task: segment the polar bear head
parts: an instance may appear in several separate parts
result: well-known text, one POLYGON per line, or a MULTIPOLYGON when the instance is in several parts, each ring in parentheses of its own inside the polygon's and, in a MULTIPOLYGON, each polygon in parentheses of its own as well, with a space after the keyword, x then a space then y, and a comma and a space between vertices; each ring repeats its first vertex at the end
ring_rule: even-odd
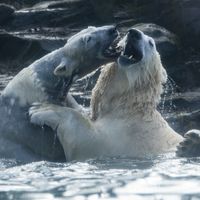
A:
POLYGON ((121 69, 125 70, 127 75, 130 86, 130 87, 134 86, 135 87, 143 87, 147 85, 152 82, 160 82, 165 83, 167 78, 167 76, 166 72, 161 63, 160 56, 158 52, 157 51, 155 43, 153 39, 142 32, 136 29, 130 29, 124 38, 120 41, 118 45, 122 50, 122 52, 118 59, 118 64, 121 69))
POLYGON ((167 79, 167 74, 161 62, 160 56, 156 48, 154 40, 150 37, 146 35, 142 32, 136 29, 130 29, 123 39, 119 42, 118 46, 122 49, 122 52, 118 59, 118 65, 120 69, 124 71, 127 77, 129 85, 134 91, 138 91, 138 93, 146 94, 145 100, 148 96, 149 93, 150 102, 153 94, 155 100, 157 104, 160 99, 160 95, 162 92, 162 84, 166 83, 167 79))
POLYGON ((81 31, 70 38, 67 43, 64 47, 64 52, 67 59, 66 64, 58 67, 54 70, 54 74, 60 76, 69 76, 71 72, 71 74, 76 74, 79 78, 94 70, 99 66, 115 59, 120 55, 110 46, 118 36, 118 32, 115 26, 109 25, 111 26, 93 27, 89 27, 81 31))

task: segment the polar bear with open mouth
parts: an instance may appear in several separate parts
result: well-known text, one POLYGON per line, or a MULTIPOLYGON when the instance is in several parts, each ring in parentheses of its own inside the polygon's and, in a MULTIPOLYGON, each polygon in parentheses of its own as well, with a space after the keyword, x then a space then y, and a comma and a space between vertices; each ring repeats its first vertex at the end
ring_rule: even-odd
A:
MULTIPOLYGON (((15 158, 19 160, 28 161, 39 160, 43 159, 56 161, 65 159, 64 153, 62 147, 56 137, 56 133, 52 131, 52 129, 33 126, 29 121, 27 113, 30 105, 34 102, 47 102, 61 105, 74 79, 79 78, 99 67, 101 65, 116 59, 119 54, 111 46, 115 44, 114 40, 118 37, 118 33, 116 26, 110 25, 109 26, 95 27, 89 27, 69 38, 65 46, 58 49, 46 55, 22 70, 10 81, 0 97, 0 115, 2 116, 0 122, 0 157, 15 158)), ((75 101, 72 96, 68 96, 67 101, 73 108, 75 101)))
POLYGON ((13 103, 13 101, 17 102, 22 107, 29 105, 36 101, 41 102, 47 101, 60 104, 60 102, 65 96, 74 79, 80 78, 94 70, 101 65, 116 59, 117 53, 110 48, 113 42, 118 36, 118 32, 115 26, 109 25, 111 26, 93 27, 91 26, 81 31, 70 38, 68 40, 65 46, 54 51, 41 58, 19 72, 9 83, 2 93, 2 98, 9 100, 13 103))
POLYGON ((116 63, 107 64, 103 69, 96 85, 92 92, 91 107, 91 119, 70 108, 64 108, 50 104, 36 104, 30 108, 29 115, 30 113, 32 123, 40 125, 46 125, 57 131, 58 137, 64 149, 67 160, 78 159, 84 159, 101 156, 117 156, 140 157, 153 156, 173 150, 179 145, 179 154, 182 155, 186 149, 192 147, 185 141, 189 139, 193 144, 194 135, 199 136, 198 130, 189 131, 186 140, 182 137, 171 128, 156 109, 163 89, 163 85, 167 79, 167 73, 163 67, 153 39, 140 31, 135 29, 130 29, 126 35, 118 44, 122 49, 122 53, 116 63))

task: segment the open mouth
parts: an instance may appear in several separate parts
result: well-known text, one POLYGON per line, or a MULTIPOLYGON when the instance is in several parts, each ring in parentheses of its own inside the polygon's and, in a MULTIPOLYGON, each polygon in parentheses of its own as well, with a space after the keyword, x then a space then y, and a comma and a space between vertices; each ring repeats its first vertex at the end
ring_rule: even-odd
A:
POLYGON ((138 42, 134 42, 134 43, 130 41, 126 41, 126 43, 123 49, 123 47, 120 48, 122 49, 121 54, 119 58, 120 59, 120 63, 123 63, 125 65, 130 65, 135 64, 141 61, 143 57, 143 53, 141 48, 140 47, 138 42))
POLYGON ((116 37, 116 39, 105 48, 103 52, 103 56, 106 58, 111 58, 115 59, 119 57, 121 53, 121 51, 118 47, 117 49, 117 45, 120 39, 120 37, 116 37))

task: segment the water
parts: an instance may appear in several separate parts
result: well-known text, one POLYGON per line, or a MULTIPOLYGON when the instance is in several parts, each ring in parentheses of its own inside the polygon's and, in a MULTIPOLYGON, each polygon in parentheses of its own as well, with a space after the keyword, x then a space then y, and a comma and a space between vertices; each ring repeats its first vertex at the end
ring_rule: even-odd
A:
POLYGON ((105 158, 90 160, 83 162, 57 163, 45 162, 44 161, 27 164, 18 163, 13 160, 0 160, 0 200, 21 199, 25 200, 28 199, 49 199, 47 200, 56 199, 90 200, 101 199, 122 199, 127 200, 131 199, 135 200, 139 199, 158 200, 164 199, 187 200, 195 200, 200 199, 200 158, 192 158, 188 159, 182 158, 176 158, 172 153, 152 159, 145 159, 141 160, 124 158, 105 158))

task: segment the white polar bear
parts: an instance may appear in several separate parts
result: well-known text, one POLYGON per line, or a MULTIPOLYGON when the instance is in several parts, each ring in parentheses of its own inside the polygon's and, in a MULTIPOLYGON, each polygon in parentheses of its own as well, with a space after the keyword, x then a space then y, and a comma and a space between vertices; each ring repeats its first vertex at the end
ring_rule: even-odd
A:
POLYGON ((44 101, 60 103, 60 99, 65 98, 66 93, 71 85, 74 78, 78 78, 82 77, 88 73, 91 72, 98 67, 116 58, 117 54, 109 48, 118 35, 118 33, 115 26, 104 26, 102 27, 89 27, 72 36, 67 42, 65 46, 50 53, 36 61, 35 62, 18 73, 9 83, 2 93, 2 98, 12 99, 11 105, 15 99, 21 107, 32 104, 34 102, 44 102, 44 101))
MULTIPOLYGON (((0 157, 7 157, 14 158, 25 161, 39 160, 43 159, 48 160, 61 160, 65 159, 64 153, 62 147, 56 138, 56 133, 50 129, 45 127, 44 128, 33 126, 29 121, 27 114, 29 106, 34 102, 49 102, 61 105, 65 98, 66 94, 74 79, 81 77, 95 69, 101 65, 113 60, 116 59, 119 54, 110 47, 114 44, 114 40, 119 36, 115 26, 111 26, 93 27, 89 27, 72 36, 67 42, 65 46, 52 52, 36 61, 26 68, 25 68, 15 76, 3 91, 0 97, 0 115, 2 116, 0 122, 0 157)), ((68 96, 67 100, 70 106, 75 107, 81 110, 80 106, 78 107, 72 96, 68 96)))
POLYGON ((32 123, 41 125, 45 124, 56 130, 60 141, 64 149, 67 160, 78 159, 85 159, 98 156, 118 156, 141 157, 152 156, 167 152, 175 149, 180 142, 184 143, 182 137, 171 128, 156 109, 159 102, 163 87, 163 83, 167 81, 167 74, 161 63, 160 57, 155 45, 154 40, 136 29, 131 29, 124 38, 120 41, 119 45, 122 49, 122 53, 117 62, 108 64, 104 67, 96 85, 92 92, 91 109, 92 120, 69 108, 64 108, 50 104, 35 104, 29 111, 32 123))

